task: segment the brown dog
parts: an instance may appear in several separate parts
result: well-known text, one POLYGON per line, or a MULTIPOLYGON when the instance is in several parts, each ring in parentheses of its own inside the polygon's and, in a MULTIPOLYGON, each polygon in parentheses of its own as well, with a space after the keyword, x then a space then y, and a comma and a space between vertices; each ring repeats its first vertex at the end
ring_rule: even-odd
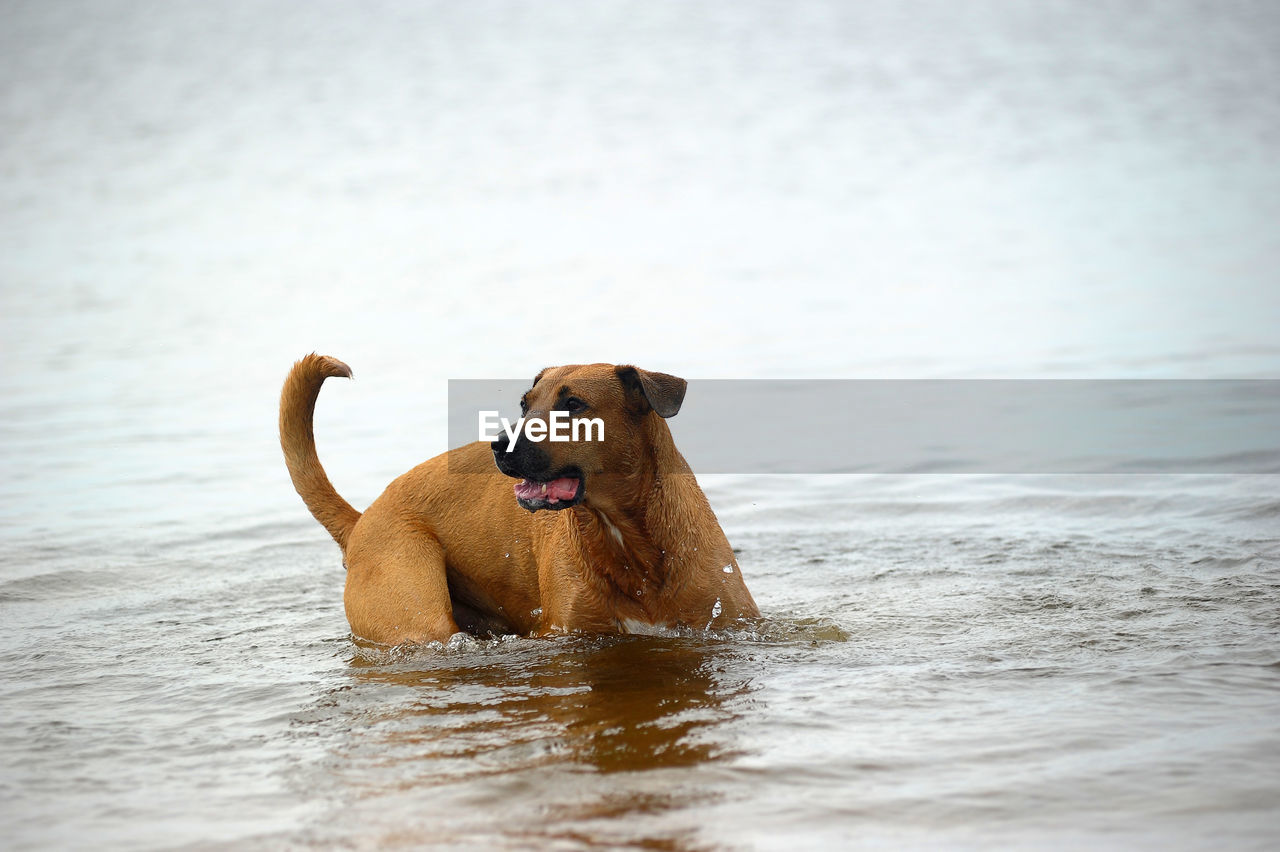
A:
POLYGON ((727 540, 664 420, 678 412, 686 389, 683 379, 630 367, 599 364, 542 370, 521 402, 527 418, 547 420, 553 410, 604 421, 604 439, 532 443, 523 434, 510 449, 504 436, 490 445, 478 441, 429 460, 395 480, 362 515, 335 492, 318 460, 312 428, 314 405, 325 377, 352 375, 342 361, 312 354, 295 363, 283 388, 280 411, 280 439, 292 481, 311 512, 341 546, 348 571, 344 601, 353 635, 384 645, 447 639, 456 632, 539 634, 568 631, 603 633, 650 632, 659 627, 721 627, 759 614, 727 540))

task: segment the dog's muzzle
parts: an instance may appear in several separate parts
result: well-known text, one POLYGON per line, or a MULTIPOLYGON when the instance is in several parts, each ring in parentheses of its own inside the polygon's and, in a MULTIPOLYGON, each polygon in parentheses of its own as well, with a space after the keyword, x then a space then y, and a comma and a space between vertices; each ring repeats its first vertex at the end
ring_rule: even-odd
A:
POLYGON ((575 467, 550 470, 550 457, 534 443, 520 436, 508 452, 508 441, 501 437, 491 443, 496 465, 503 474, 520 480, 514 487, 514 494, 520 506, 530 511, 542 509, 558 510, 577 505, 583 501, 584 493, 582 472, 575 467))

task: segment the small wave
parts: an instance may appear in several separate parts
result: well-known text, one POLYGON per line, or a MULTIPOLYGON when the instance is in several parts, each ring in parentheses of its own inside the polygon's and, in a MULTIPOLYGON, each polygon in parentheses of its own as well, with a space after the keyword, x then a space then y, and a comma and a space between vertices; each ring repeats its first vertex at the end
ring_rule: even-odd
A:
POLYGON ((1280 500, 1268 500, 1258 501, 1248 500, 1225 506, 1208 506, 1200 513, 1207 517, 1221 516, 1227 518, 1248 521, 1255 520, 1272 521, 1280 517, 1280 500))
POLYGON ((602 645, 613 642, 642 641, 700 642, 717 644, 740 642, 768 644, 819 644, 848 642, 851 637, 850 632, 832 620, 823 618, 761 618, 748 620, 714 630, 685 627, 656 627, 646 634, 601 634, 567 633, 546 637, 531 637, 509 634, 500 636, 480 637, 460 632, 455 634, 446 642, 411 643, 389 646, 350 636, 355 652, 351 662, 356 665, 382 665, 444 657, 499 654, 545 647, 563 647, 563 643, 584 643, 602 645))
POLYGON ((407 643, 391 646, 377 643, 354 636, 350 637, 355 649, 355 656, 351 662, 358 664, 379 664, 409 661, 449 654, 474 653, 487 651, 510 646, 514 643, 532 641, 514 634, 495 637, 482 638, 459 632, 455 634, 446 642, 434 641, 426 643, 407 643))
POLYGON ((118 587, 124 581, 120 574, 110 571, 89 571, 74 569, 65 569, 11 580, 0 584, 0 602, 24 602, 80 597, 98 590, 118 587))

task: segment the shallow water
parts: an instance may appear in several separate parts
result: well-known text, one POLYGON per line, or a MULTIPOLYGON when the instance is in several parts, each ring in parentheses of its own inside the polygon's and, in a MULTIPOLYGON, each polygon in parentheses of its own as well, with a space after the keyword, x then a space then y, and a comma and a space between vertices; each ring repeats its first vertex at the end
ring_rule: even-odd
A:
POLYGON ((550 363, 616 360, 704 379, 903 377, 1273 378, 1280 374, 1280 242, 1280 17, 1269 3, 1066 4, 924 3, 538 4, 489 4, 12 4, 0 33, 0 294, 0 624, 0 831, 8 848, 958 848, 1274 848, 1280 834, 1280 475, 910 475, 701 477, 766 620, 730 634, 471 641, 395 652, 357 647, 345 630, 340 555, 291 490, 274 436, 276 395, 290 362, 313 348, 349 361, 358 381, 326 384, 316 418, 321 458, 344 497, 364 507, 392 477, 445 448, 447 379, 530 375, 550 363))
POLYGON ((43 549, 43 573, 0 586, 11 641, 4 653, 7 823, 24 845, 179 845, 412 847, 429 841, 449 847, 701 848, 935 844, 1259 846, 1274 836, 1275 794, 1280 787, 1280 581, 1274 477, 929 477, 717 478, 708 489, 769 619, 756 632, 668 637, 469 640, 450 647, 393 653, 353 646, 343 631, 337 551, 304 519, 191 540, 169 539, 149 558, 90 557, 75 547, 43 549))

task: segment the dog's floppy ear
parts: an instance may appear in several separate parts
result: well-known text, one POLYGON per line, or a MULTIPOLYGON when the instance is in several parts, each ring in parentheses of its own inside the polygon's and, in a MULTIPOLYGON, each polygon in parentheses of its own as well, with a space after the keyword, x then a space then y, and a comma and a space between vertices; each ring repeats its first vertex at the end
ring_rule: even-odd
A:
POLYGON ((687 384, 685 380, 669 374, 647 371, 633 366, 625 365, 616 367, 616 372, 624 388, 628 393, 644 400, 650 408, 664 418, 670 418, 679 412, 686 390, 687 384))

